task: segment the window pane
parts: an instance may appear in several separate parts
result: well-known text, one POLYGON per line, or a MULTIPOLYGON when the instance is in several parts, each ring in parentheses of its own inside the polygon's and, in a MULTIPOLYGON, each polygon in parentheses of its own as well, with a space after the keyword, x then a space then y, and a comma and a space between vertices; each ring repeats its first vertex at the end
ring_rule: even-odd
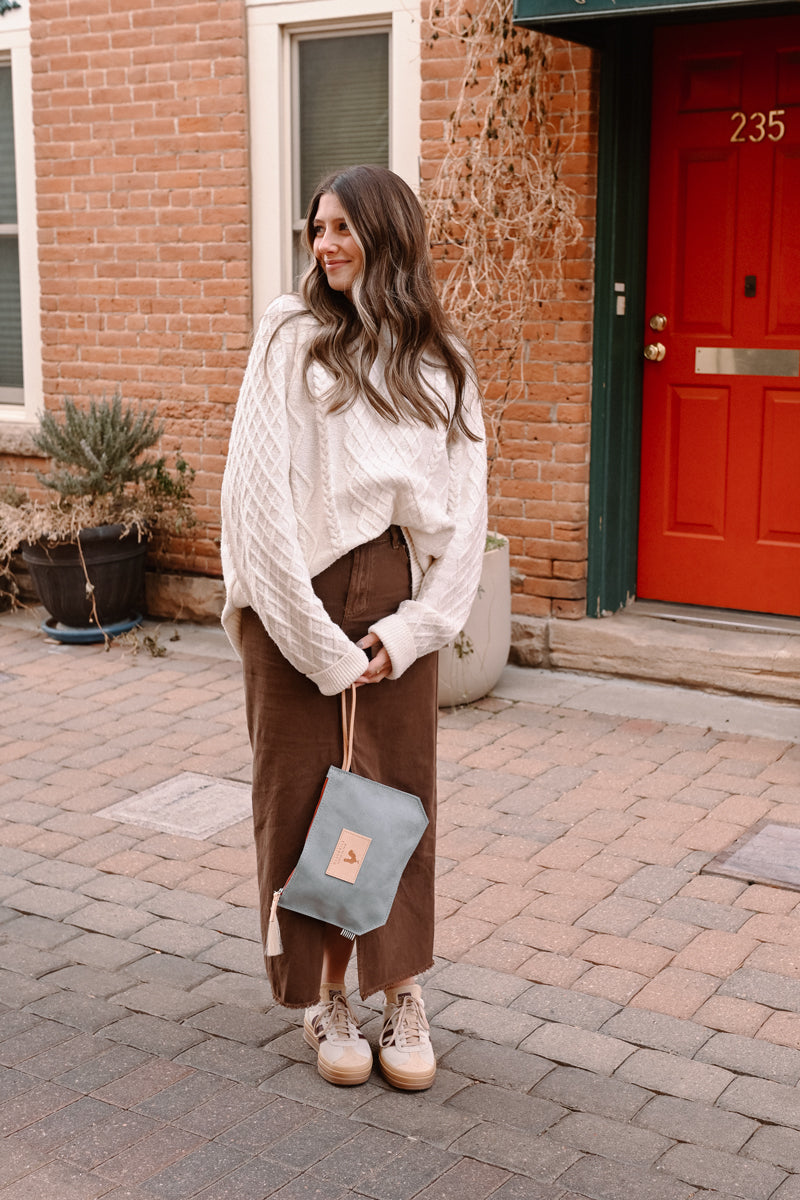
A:
POLYGON ((0 224, 17 224, 17 218, 15 171, 11 77, 10 65, 0 65, 0 224))
POLYGON ((366 163, 389 166, 389 34, 379 33, 307 39, 299 41, 299 94, 300 196, 296 198, 296 218, 302 217, 318 182, 327 174, 353 164, 366 163))
POLYGON ((23 384, 20 291, 18 239, 14 237, 0 237, 0 388, 21 388, 23 384))

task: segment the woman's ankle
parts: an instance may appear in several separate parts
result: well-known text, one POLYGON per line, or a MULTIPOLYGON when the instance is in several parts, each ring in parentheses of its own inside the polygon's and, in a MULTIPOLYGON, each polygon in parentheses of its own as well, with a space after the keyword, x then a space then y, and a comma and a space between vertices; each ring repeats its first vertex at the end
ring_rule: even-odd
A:
POLYGON ((346 992, 345 978, 338 979, 337 978, 323 978, 320 984, 320 995, 327 991, 339 991, 345 994, 346 992))
POLYGON ((413 988, 419 988, 417 981, 417 977, 413 976, 399 981, 384 989, 384 994, 385 998, 388 1003, 396 1003, 398 994, 404 991, 408 991, 413 988))

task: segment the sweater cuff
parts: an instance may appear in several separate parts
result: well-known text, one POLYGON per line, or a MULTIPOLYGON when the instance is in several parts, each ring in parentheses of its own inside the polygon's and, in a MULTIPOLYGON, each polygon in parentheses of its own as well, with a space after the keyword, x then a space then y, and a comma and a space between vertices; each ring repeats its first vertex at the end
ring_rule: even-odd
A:
POLYGON ((389 678, 396 679, 417 659, 417 652, 413 637, 407 624, 396 612, 372 624, 368 631, 377 635, 390 657, 392 668, 389 678))
POLYGON ((315 684, 323 695, 335 695, 350 687, 366 669, 369 660, 364 650, 353 644, 351 649, 335 663, 321 671, 307 677, 315 684))

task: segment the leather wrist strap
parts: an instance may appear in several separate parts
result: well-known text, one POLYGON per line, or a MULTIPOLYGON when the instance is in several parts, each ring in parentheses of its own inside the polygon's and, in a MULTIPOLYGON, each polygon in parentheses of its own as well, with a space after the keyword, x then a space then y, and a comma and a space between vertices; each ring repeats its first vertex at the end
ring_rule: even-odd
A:
POLYGON ((356 703, 356 688, 354 684, 349 689, 352 701, 349 719, 347 711, 347 699, 348 691, 346 690, 341 693, 343 744, 344 751, 343 755, 342 770, 346 772, 350 770, 352 759, 354 726, 356 703))

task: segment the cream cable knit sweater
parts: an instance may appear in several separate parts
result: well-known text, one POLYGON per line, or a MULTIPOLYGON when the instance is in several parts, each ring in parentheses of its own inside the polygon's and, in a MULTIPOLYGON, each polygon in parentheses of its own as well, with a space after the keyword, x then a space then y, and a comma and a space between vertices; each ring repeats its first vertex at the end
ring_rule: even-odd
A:
MULTIPOLYGON (((309 313, 291 318, 274 336, 266 369, 265 356, 270 337, 287 314, 303 310, 298 296, 282 296, 270 305, 257 332, 237 406, 222 490, 222 562, 227 595, 222 622, 235 649, 240 649, 240 609, 251 606, 286 658, 328 695, 348 687, 367 667, 367 655, 331 620, 313 590, 311 579, 351 550, 383 533, 391 524, 401 525, 411 553, 413 598, 372 626, 389 654, 395 679, 418 657, 442 647, 457 634, 469 612, 479 581, 486 530, 486 456, 484 443, 457 436, 449 444, 444 430, 406 421, 395 424, 380 417, 366 401, 358 399, 347 410, 331 414, 323 397, 332 380, 318 364, 311 367, 309 397, 300 374, 304 348, 317 323, 309 313)), ((465 419, 475 432, 484 430, 479 397, 473 385, 465 397, 465 419)), ((430 381, 443 396, 452 396, 452 388, 443 369, 430 369, 430 381)), ((381 387, 382 369, 378 361, 370 378, 381 387)))

